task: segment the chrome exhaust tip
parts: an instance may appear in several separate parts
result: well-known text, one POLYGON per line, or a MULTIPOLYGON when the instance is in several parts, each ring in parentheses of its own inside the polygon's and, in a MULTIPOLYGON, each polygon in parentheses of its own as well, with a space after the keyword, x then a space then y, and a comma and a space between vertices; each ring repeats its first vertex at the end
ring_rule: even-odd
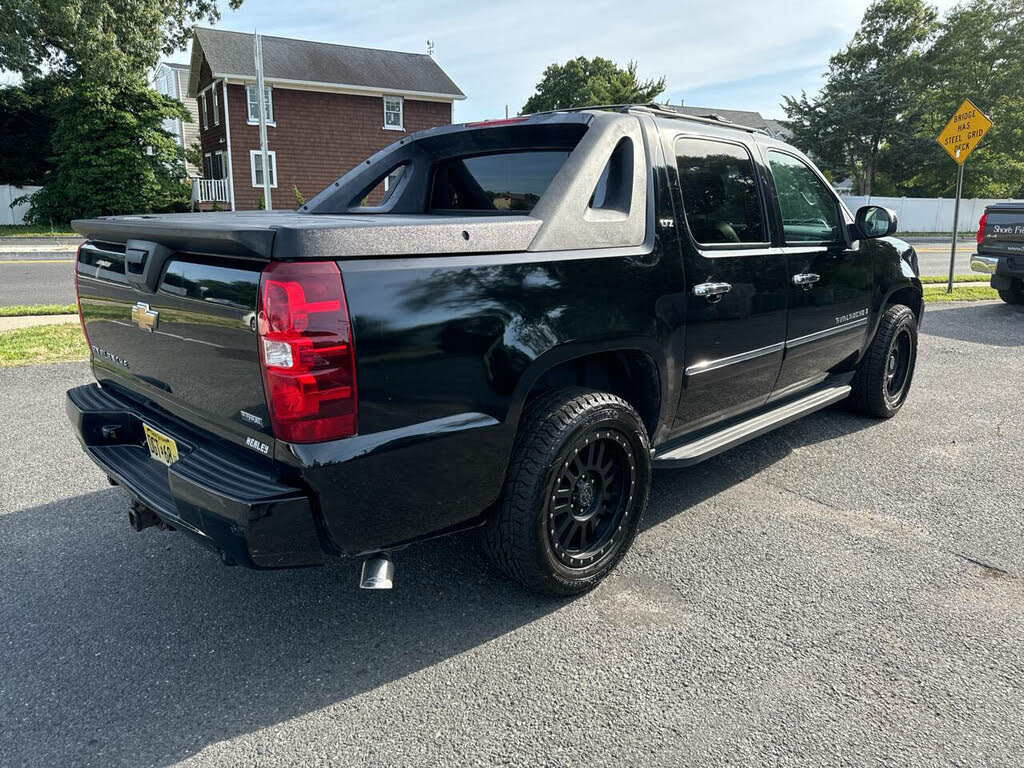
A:
POLYGON ((360 583, 360 589, 380 590, 393 589, 394 563, 388 555, 382 553, 368 557, 363 561, 360 583))

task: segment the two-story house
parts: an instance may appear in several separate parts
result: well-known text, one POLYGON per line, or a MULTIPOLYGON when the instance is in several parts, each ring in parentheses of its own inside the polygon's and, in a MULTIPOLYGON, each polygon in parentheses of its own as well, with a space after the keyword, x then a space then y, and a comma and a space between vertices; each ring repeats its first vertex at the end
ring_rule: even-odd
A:
MULTIPOLYGON (((430 55, 371 49, 268 36, 262 38, 271 203, 277 209, 297 207, 296 191, 307 200, 373 153, 411 132, 453 122, 454 101, 466 98, 430 55)), ((188 93, 197 99, 204 179, 197 184, 200 203, 238 210, 260 208, 264 191, 253 34, 196 27, 194 32, 188 93)))

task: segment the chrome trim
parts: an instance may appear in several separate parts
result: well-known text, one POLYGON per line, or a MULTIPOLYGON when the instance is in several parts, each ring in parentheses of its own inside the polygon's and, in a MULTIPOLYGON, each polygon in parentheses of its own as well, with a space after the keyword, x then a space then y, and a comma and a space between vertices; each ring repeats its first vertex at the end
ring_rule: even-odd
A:
POLYGON ((972 271, 985 274, 994 274, 999 261, 998 257, 985 256, 977 253, 971 256, 970 267, 972 271))
POLYGON ((714 360, 696 363, 685 368, 685 374, 689 376, 719 369, 737 363, 743 362, 763 356, 775 353, 783 350, 785 344, 781 342, 761 348, 714 360))
POLYGON ((793 275, 792 280, 792 284, 799 286, 810 286, 821 280, 820 275, 813 273, 803 273, 799 274, 793 275))
POLYGON ((730 292, 732 288, 731 283, 721 282, 709 282, 699 284, 694 286, 692 291, 695 296, 708 298, 721 295, 730 292))
POLYGON ((868 325, 868 318, 862 318, 858 320, 840 325, 800 337, 786 341, 785 346, 787 349, 850 331, 868 325))

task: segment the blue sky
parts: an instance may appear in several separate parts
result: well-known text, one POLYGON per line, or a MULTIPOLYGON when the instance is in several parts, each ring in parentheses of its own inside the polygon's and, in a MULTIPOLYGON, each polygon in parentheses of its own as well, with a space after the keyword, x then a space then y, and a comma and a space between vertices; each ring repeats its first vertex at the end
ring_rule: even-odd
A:
MULTIPOLYGON (((759 111, 770 117, 782 117, 781 95, 817 91, 829 56, 850 40, 868 0, 731 0, 727 2, 672 2, 651 0, 570 2, 554 0, 517 0, 513 3, 436 0, 430 3, 397 0, 357 3, 317 0, 283 3, 270 0, 246 0, 239 11, 224 10, 220 28, 387 49, 426 52, 426 40, 434 40, 436 60, 468 96, 455 106, 457 122, 503 116, 506 104, 513 115, 529 97, 547 65, 579 56, 604 56, 622 64, 634 58, 644 78, 665 74, 668 86, 665 94, 673 103, 759 111)), ((940 9, 951 7, 951 0, 939 0, 940 9)), ((183 52, 172 59, 188 61, 183 52)))

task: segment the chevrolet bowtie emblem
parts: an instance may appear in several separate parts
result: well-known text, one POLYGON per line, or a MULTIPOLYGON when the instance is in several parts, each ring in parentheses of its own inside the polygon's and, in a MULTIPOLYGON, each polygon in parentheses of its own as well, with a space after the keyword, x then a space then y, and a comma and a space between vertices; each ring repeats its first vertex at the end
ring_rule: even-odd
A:
POLYGON ((138 302, 131 309, 131 314, 132 322, 137 325, 140 329, 147 331, 152 332, 156 329, 158 324, 159 311, 151 310, 148 303, 138 302))

